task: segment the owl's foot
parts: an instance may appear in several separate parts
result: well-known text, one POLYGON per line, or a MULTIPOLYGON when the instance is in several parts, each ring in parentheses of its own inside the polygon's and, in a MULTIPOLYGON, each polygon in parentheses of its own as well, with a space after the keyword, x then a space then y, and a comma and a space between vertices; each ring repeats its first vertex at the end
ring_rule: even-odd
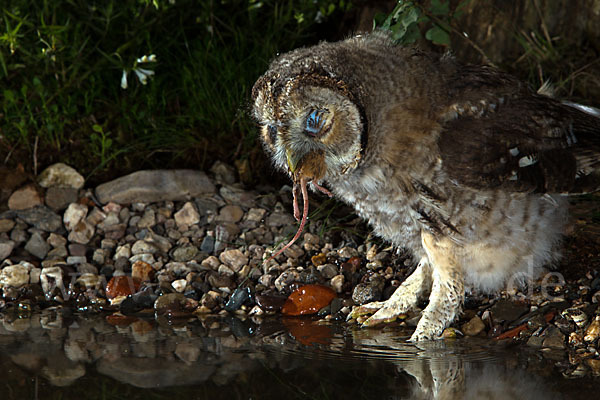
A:
POLYGON ((460 311, 464 301, 464 280, 462 270, 458 265, 456 261, 454 249, 455 244, 448 238, 438 240, 428 233, 422 234, 423 246, 431 263, 433 272, 432 277, 433 281, 429 303, 423 311, 415 331, 409 340, 414 342, 428 340, 440 339, 443 331, 454 319, 460 311))
POLYGON ((356 318, 363 315, 372 314, 372 316, 362 323, 362 327, 369 327, 384 323, 392 322, 406 312, 415 308, 422 294, 430 289, 431 285, 431 271, 426 258, 422 258, 414 272, 400 285, 389 299, 385 301, 373 302, 360 306, 354 307, 349 317, 356 318))

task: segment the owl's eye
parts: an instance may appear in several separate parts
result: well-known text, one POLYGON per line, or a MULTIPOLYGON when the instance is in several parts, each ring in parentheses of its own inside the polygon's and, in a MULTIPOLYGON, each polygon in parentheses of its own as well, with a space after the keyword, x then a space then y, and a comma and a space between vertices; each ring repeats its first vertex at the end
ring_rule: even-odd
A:
POLYGON ((323 128, 325 124, 326 119, 324 116, 327 110, 321 109, 312 109, 309 113, 306 119, 304 131, 306 134, 315 137, 317 137, 323 128))

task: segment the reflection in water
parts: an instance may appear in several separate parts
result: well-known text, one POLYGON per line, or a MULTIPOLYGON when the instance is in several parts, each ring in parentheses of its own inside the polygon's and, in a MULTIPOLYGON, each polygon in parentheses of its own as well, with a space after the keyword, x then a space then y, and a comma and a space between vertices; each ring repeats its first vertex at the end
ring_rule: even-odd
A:
POLYGON ((147 398, 151 394, 152 398, 227 399, 332 398, 397 399, 513 399, 585 398, 593 394, 594 378, 567 380, 556 373, 554 362, 523 348, 486 340, 458 340, 414 345, 404 341, 409 335, 398 328, 363 329, 343 324, 322 324, 307 318, 266 319, 259 324, 230 317, 196 320, 183 325, 171 324, 167 321, 98 316, 73 317, 63 310, 48 310, 28 318, 18 318, 0 314, 0 366, 2 374, 3 399, 72 398, 147 398))

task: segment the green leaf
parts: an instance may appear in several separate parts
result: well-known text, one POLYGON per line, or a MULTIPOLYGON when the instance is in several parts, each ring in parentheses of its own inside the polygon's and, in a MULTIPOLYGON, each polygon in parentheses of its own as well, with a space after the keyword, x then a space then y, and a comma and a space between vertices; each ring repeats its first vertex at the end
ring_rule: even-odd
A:
POLYGON ((93 131, 100 133, 103 133, 103 129, 100 125, 96 124, 95 123, 92 127, 93 131))
POLYGON ((448 33, 438 26, 434 26, 426 32, 425 37, 431 41, 435 44, 449 46, 450 44, 450 37, 448 33))
POLYGON ((404 37, 402 41, 403 44, 410 44, 414 43, 421 38, 421 33, 419 29, 417 24, 414 24, 408 28, 404 37))
POLYGON ((437 15, 441 15, 448 16, 449 14, 449 3, 448 1, 444 2, 441 1, 443 0, 432 0, 431 3, 430 9, 432 14, 437 15))

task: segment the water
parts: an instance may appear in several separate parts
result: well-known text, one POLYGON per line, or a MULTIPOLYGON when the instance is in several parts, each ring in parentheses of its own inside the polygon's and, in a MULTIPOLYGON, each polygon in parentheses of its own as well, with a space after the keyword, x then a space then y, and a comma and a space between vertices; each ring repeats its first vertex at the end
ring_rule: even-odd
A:
POLYGON ((508 342, 472 338, 415 345, 406 342, 410 332, 391 326, 381 329, 362 329, 339 322, 323 324, 309 318, 271 318, 258 322, 230 317, 211 317, 201 321, 173 321, 97 315, 77 316, 62 310, 48 310, 31 316, 0 315, 0 343, 1 399, 341 399, 557 399, 581 399, 596 398, 599 379, 588 374, 582 378, 566 379, 562 373, 568 365, 565 352, 544 352, 508 342))

